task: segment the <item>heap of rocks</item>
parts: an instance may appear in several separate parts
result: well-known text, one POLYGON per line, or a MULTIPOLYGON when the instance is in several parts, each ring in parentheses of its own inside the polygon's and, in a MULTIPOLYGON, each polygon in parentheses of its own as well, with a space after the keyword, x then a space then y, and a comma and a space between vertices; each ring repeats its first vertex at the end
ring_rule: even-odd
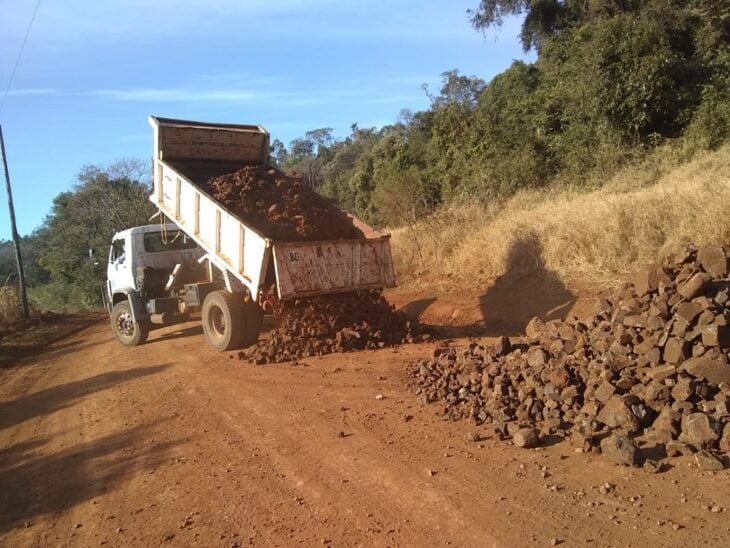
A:
POLYGON ((429 336, 422 333, 418 323, 409 319, 403 312, 396 311, 378 291, 360 291, 318 297, 297 299, 279 304, 275 314, 276 326, 267 338, 263 338, 254 346, 239 353, 239 358, 258 364, 278 363, 338 352, 346 352, 365 349, 378 349, 403 343, 423 340, 429 336))
POLYGON ((462 349, 436 348, 432 359, 413 364, 409 371, 423 403, 441 402, 444 414, 452 419, 470 418, 478 424, 489 423, 504 437, 511 436, 516 445, 534 446, 541 435, 568 437, 585 451, 600 451, 616 463, 637 464, 642 460, 637 445, 651 446, 661 455, 695 454, 698 464, 707 469, 722 469, 722 454, 730 452, 730 335, 728 250, 718 246, 697 249, 690 245, 683 253, 669 258, 663 265, 650 268, 638 284, 625 284, 614 294, 597 300, 593 313, 588 319, 543 322, 536 318, 529 323, 524 340, 516 345, 504 337, 495 346, 486 348, 474 343, 462 349))

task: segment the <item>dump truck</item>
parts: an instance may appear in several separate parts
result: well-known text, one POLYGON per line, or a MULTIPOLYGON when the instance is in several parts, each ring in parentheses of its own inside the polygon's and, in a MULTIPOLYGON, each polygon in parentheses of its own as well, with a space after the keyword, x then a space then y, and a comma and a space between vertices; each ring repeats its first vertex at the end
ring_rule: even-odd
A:
POLYGON ((353 215, 346 213, 363 238, 321 241, 291 242, 273 240, 214 199, 204 188, 210 179, 233 172, 245 165, 269 163, 269 133, 259 125, 222 124, 150 117, 153 134, 153 186, 150 199, 158 209, 156 223, 124 230, 113 236, 108 258, 105 300, 114 333, 122 345, 133 346, 144 343, 153 327, 183 322, 199 312, 206 340, 216 350, 223 351, 250 346, 258 340, 265 308, 275 299, 284 300, 395 286, 395 278, 388 234, 381 233, 353 215))

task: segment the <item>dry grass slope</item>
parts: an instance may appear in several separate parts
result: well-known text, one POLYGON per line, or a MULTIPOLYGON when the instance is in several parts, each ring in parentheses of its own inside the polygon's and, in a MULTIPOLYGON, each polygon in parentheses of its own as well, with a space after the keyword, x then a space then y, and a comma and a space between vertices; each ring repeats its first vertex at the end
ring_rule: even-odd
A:
POLYGON ((667 162, 626 169, 597 189, 582 192, 568 189, 521 193, 500 204, 482 205, 473 204, 445 208, 416 225, 393 231, 393 245, 396 267, 404 285, 419 285, 445 279, 461 283, 501 275, 508 270, 528 272, 537 267, 554 271, 565 280, 578 277, 604 283, 656 261, 692 242, 698 244, 730 242, 730 145, 716 151, 706 153, 681 166, 667 162))

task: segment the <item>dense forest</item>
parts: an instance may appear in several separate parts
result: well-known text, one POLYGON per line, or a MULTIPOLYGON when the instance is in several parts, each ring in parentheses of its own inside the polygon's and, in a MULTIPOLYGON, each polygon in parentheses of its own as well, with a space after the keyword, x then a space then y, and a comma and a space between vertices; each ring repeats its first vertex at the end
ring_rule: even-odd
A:
POLYGON ((394 225, 411 222, 444 203, 460 198, 487 199, 510 194, 521 188, 590 180, 593 174, 605 175, 669 142, 685 154, 719 146, 730 135, 730 4, 708 0, 484 0, 469 14, 475 29, 486 31, 510 15, 523 15, 521 38, 524 49, 537 52, 536 63, 517 62, 489 82, 450 71, 443 74, 443 85, 437 94, 426 90, 432 103, 427 111, 402 113, 397 123, 378 129, 353 126, 350 136, 335 140, 329 128, 312 130, 286 147, 277 141, 272 148, 274 161, 285 169, 298 171, 314 187, 373 223, 394 225))
MULTIPOLYGON (((661 146, 688 160, 695 153, 721 146, 730 137, 730 3, 708 0, 482 0, 467 14, 477 32, 487 32, 509 16, 522 16, 521 40, 524 48, 536 52, 535 63, 516 62, 489 82, 451 70, 444 73, 440 90, 423 89, 431 101, 428 109, 417 112, 404 110, 393 124, 380 128, 363 128, 354 123, 348 136, 338 139, 330 128, 314 129, 288 144, 273 140, 270 160, 284 170, 297 172, 310 186, 375 225, 397 226, 417 221, 444 205, 466 200, 472 203, 508 197, 520 189, 567 185, 592 185, 629 163, 640 161, 661 146)), ((112 232, 148 221, 152 207, 146 199, 148 173, 129 160, 105 169, 85 167, 75 188, 58 196, 44 224, 25 240, 29 282, 45 302, 88 306, 97 302, 101 267, 87 260, 89 247, 103 254, 112 232)), ((5 281, 15 267, 10 242, 0 242, 0 275, 5 281)))

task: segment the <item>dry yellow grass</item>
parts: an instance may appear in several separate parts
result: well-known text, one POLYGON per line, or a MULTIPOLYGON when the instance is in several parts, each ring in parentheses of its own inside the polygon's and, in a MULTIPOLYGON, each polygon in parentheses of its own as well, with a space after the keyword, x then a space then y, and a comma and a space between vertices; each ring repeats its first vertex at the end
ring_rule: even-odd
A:
POLYGON ((703 154, 682 166, 672 166, 671 162, 624 170, 598 189, 580 192, 568 189, 520 193, 500 204, 449 206, 414 226, 396 230, 393 234, 393 248, 397 271, 405 284, 431 283, 440 279, 466 281, 500 275, 508 271, 552 270, 565 279, 577 277, 599 281, 607 281, 656 261, 692 242, 698 245, 730 242, 730 145, 716 151, 703 154))
POLYGON ((17 292, 14 287, 6 286, 2 286, 0 289, 0 322, 9 322, 16 319, 20 316, 20 303, 17 292))

